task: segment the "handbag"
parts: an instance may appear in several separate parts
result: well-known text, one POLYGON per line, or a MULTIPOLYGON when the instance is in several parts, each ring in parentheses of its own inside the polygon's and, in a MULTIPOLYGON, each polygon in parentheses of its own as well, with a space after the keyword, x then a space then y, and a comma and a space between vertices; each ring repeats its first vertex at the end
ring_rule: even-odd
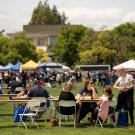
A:
MULTIPOLYGON (((29 111, 25 110, 25 106, 17 106, 15 109, 14 118, 14 122, 20 122, 20 118, 19 114, 27 113, 29 111), (24 113, 24 111, 25 111, 25 112, 24 113)), ((25 120, 26 122, 27 116, 23 116, 22 119, 25 123, 25 120)))

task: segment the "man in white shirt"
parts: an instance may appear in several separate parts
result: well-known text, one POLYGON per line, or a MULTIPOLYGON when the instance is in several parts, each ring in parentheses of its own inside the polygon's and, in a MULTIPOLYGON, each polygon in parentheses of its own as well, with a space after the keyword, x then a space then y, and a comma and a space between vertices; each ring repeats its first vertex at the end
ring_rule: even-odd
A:
POLYGON ((115 84, 114 87, 115 88, 119 90, 118 101, 116 108, 116 111, 123 109, 122 108, 128 111, 130 116, 132 126, 134 123, 134 114, 133 116, 134 112, 133 114, 134 104, 134 97, 133 99, 134 93, 134 80, 132 75, 126 73, 124 69, 121 67, 116 71, 118 76, 119 76, 118 79, 115 84))

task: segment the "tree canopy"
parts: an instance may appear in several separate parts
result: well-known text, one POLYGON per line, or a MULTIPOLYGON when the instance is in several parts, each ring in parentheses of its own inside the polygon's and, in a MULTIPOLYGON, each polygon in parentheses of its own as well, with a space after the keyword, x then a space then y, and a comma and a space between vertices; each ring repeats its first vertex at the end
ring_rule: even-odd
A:
POLYGON ((61 24, 65 24, 67 19, 67 18, 64 12, 60 13, 57 9, 57 8, 54 4, 53 8, 50 7, 47 0, 44 2, 40 1, 37 6, 33 11, 32 16, 30 22, 30 24, 35 25, 48 25, 61 24))
POLYGON ((10 62, 15 64, 18 61, 20 61, 24 63, 30 59, 32 59, 36 61, 38 60, 38 54, 36 53, 36 49, 35 44, 34 46, 30 39, 26 37, 23 33, 18 33, 16 37, 14 38, 16 39, 10 39, 2 35, 0 37, 0 51, 1 49, 0 56, 0 64, 5 65, 9 63, 10 62))
POLYGON ((73 66, 79 59, 79 53, 78 51, 79 43, 84 35, 87 28, 83 26, 74 26, 76 27, 68 28, 63 28, 58 36, 57 40, 56 45, 53 49, 54 54, 56 59, 61 62, 64 63, 69 66, 73 66))
POLYGON ((58 61, 63 62, 70 66, 72 66, 76 64, 108 64, 112 65, 112 66, 123 62, 127 60, 135 58, 135 23, 125 23, 127 24, 122 24, 116 27, 112 30, 104 30, 96 31, 91 28, 86 28, 82 30, 83 26, 79 27, 82 29, 76 28, 78 29, 65 29, 61 31, 57 39, 57 44, 54 49, 55 49, 54 54, 56 57, 58 61))

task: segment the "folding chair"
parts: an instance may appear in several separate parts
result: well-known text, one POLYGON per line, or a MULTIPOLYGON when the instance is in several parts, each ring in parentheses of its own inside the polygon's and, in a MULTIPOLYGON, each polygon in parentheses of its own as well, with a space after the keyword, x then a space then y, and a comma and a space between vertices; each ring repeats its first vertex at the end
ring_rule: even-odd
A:
POLYGON ((42 115, 44 114, 44 118, 46 123, 46 119, 45 112, 47 112, 47 99, 44 97, 35 97, 33 98, 32 99, 32 100, 36 100, 40 101, 40 106, 38 110, 37 118, 35 119, 37 119, 42 115))
POLYGON ((38 129, 39 127, 35 121, 35 117, 37 116, 40 105, 40 101, 36 100, 33 100, 33 99, 29 101, 28 102, 25 107, 24 112, 21 114, 19 114, 20 118, 20 121, 18 125, 19 128, 21 121, 22 123, 25 127, 27 130, 27 127, 24 121, 23 120, 24 115, 25 116, 30 118, 30 127, 31 129, 33 122, 37 127, 38 129))
MULTIPOLYGON (((99 108, 103 110, 101 111, 104 111, 104 108, 108 108, 108 112, 104 112, 107 113, 108 113, 106 119, 107 121, 107 118, 111 117, 110 118, 112 119, 112 123, 114 127, 116 127, 116 123, 117 122, 113 121, 112 117, 114 116, 115 118, 115 108, 114 111, 113 110, 110 114, 109 112, 109 108, 111 101, 109 104, 105 104, 109 101, 105 100, 107 101, 104 101, 103 105, 99 108), (105 105, 106 105, 106 106, 105 107, 105 105)), ((99 109, 97 110, 98 112, 97 113, 97 117, 95 125, 95 128, 99 122, 100 125, 102 129, 103 127, 103 123, 102 125, 103 122, 99 115, 99 109)))
POLYGON ((116 129, 116 115, 115 111, 117 103, 117 99, 115 98, 113 98, 110 102, 109 108, 112 107, 113 109, 113 111, 108 114, 110 118, 111 116, 113 124, 113 125, 116 129), (114 121, 113 119, 114 116, 114 121))
POLYGON ((71 100, 63 100, 59 101, 59 127, 61 127, 61 117, 64 116, 73 116, 74 118, 74 129, 76 126, 76 102, 71 100), (61 111, 61 107, 66 108, 68 108, 73 107, 73 111, 71 113, 70 111, 70 115, 68 112, 64 113, 61 111))

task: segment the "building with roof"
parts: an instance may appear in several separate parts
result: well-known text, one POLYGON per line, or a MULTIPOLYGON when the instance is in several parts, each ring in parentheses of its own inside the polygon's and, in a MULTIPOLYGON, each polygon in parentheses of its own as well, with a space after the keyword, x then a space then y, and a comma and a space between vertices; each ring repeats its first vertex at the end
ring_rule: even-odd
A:
MULTIPOLYGON (((59 34, 61 29, 64 27, 69 28, 77 26, 78 25, 24 25, 23 27, 23 31, 26 35, 27 37, 31 38, 33 42, 37 47, 42 49, 43 50, 45 51, 43 52, 48 52, 48 48, 55 45, 56 43, 56 38, 58 34, 59 34)), ((11 38, 14 38, 15 37, 17 33, 8 33, 7 35, 11 38)))

